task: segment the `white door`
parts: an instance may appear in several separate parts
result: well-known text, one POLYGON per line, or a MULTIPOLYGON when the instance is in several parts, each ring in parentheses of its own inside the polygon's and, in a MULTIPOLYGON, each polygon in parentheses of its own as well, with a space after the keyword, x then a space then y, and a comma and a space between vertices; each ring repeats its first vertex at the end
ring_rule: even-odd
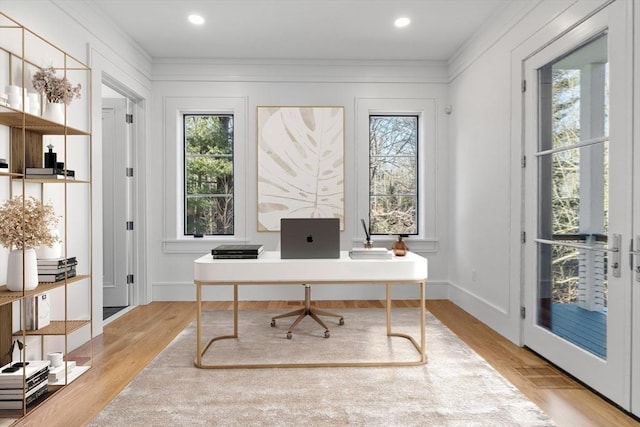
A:
POLYGON ((128 279, 132 266, 132 251, 131 232, 127 230, 127 223, 131 217, 131 210, 129 182, 126 171, 130 164, 130 149, 129 126, 126 121, 128 99, 122 98, 103 98, 102 121, 103 202, 103 307, 124 307, 129 305, 129 288, 128 279))
POLYGON ((632 275, 629 249, 632 236, 632 183, 631 69, 625 14, 627 3, 618 1, 599 12, 528 59, 522 68, 526 78, 525 105, 525 170, 524 225, 527 238, 524 247, 524 344, 628 410, 631 406, 631 303, 632 275))

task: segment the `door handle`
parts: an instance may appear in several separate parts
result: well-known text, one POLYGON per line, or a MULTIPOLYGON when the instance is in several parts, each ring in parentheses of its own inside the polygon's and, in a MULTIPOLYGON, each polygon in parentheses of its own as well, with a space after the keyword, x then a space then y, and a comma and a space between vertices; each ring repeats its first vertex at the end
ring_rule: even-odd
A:
POLYGON ((613 277, 621 277, 621 255, 620 251, 621 243, 621 234, 613 233, 611 236, 612 244, 609 250, 611 253, 611 268, 613 277))
POLYGON ((633 268, 634 263, 632 259, 630 260, 632 268, 635 273, 635 278, 636 282, 640 282, 640 235, 635 236, 635 242, 632 240, 630 254, 631 259, 635 254, 636 259, 635 262, 635 268, 633 268), (634 247, 636 248, 634 251, 634 247))

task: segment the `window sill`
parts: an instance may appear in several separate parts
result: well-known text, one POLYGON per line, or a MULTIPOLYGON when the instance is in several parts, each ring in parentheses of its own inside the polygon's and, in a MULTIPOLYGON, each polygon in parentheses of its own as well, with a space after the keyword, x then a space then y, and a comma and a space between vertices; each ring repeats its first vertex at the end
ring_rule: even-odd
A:
POLYGON ((222 244, 242 244, 247 243, 247 239, 237 239, 227 238, 223 239, 219 238, 210 238, 204 237, 202 238, 167 239, 162 240, 163 253, 178 254, 204 254, 209 253, 215 247, 222 244))
MULTIPOLYGON (((436 239, 417 239, 405 238, 404 241, 412 252, 421 253, 434 253, 439 251, 439 241, 436 239)), ((397 239, 394 235, 388 237, 382 236, 373 236, 372 240, 374 247, 380 247, 391 248, 394 243, 397 239)), ((363 240, 352 240, 353 247, 362 247, 363 240)))

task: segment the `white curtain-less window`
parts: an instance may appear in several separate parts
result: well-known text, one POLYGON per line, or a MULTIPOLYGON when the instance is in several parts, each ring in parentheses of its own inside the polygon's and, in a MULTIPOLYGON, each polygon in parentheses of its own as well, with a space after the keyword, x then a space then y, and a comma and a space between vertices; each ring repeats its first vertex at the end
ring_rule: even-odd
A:
POLYGON ((418 213, 419 199, 417 178, 418 174, 418 115, 370 115, 369 122, 369 226, 372 235, 387 234, 418 235, 418 213))
POLYGON ((210 250, 212 244, 240 242, 246 242, 247 152, 247 99, 243 97, 165 97, 164 104, 165 129, 164 134, 164 167, 163 230, 163 253, 202 253, 210 250))
MULTIPOLYGON (((436 221, 436 98, 358 98, 356 102, 356 170, 357 215, 354 219, 353 230, 362 230, 361 219, 369 220, 372 233, 377 235, 374 241, 382 245, 395 239, 395 234, 410 235, 408 244, 413 252, 432 252, 437 250, 436 221)), ((354 233, 354 245, 358 245, 364 238, 364 230, 361 235, 354 233)))
POLYGON ((234 185, 233 180, 234 168, 233 149, 234 145, 233 134, 233 115, 225 114, 183 114, 184 133, 184 234, 197 236, 212 235, 234 235, 234 185))

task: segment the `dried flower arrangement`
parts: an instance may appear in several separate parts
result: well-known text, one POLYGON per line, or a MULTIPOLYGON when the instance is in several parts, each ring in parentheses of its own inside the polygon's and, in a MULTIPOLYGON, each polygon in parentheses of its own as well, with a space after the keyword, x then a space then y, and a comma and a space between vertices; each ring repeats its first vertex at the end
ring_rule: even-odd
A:
POLYGON ((37 92, 45 94, 49 102, 56 103, 64 103, 69 105, 74 98, 80 98, 81 94, 80 92, 81 88, 80 84, 73 86, 66 77, 67 76, 61 78, 56 75, 56 69, 51 66, 50 67, 46 67, 38 71, 33 75, 32 82, 34 88, 37 92))
POLYGON ((55 214, 54 207, 50 204, 44 204, 33 197, 24 198, 21 196, 17 196, 7 200, 0 208, 0 244, 5 247, 11 249, 32 249, 42 245, 52 246, 56 241, 56 237, 51 233, 51 229, 57 225, 58 219, 55 214))

